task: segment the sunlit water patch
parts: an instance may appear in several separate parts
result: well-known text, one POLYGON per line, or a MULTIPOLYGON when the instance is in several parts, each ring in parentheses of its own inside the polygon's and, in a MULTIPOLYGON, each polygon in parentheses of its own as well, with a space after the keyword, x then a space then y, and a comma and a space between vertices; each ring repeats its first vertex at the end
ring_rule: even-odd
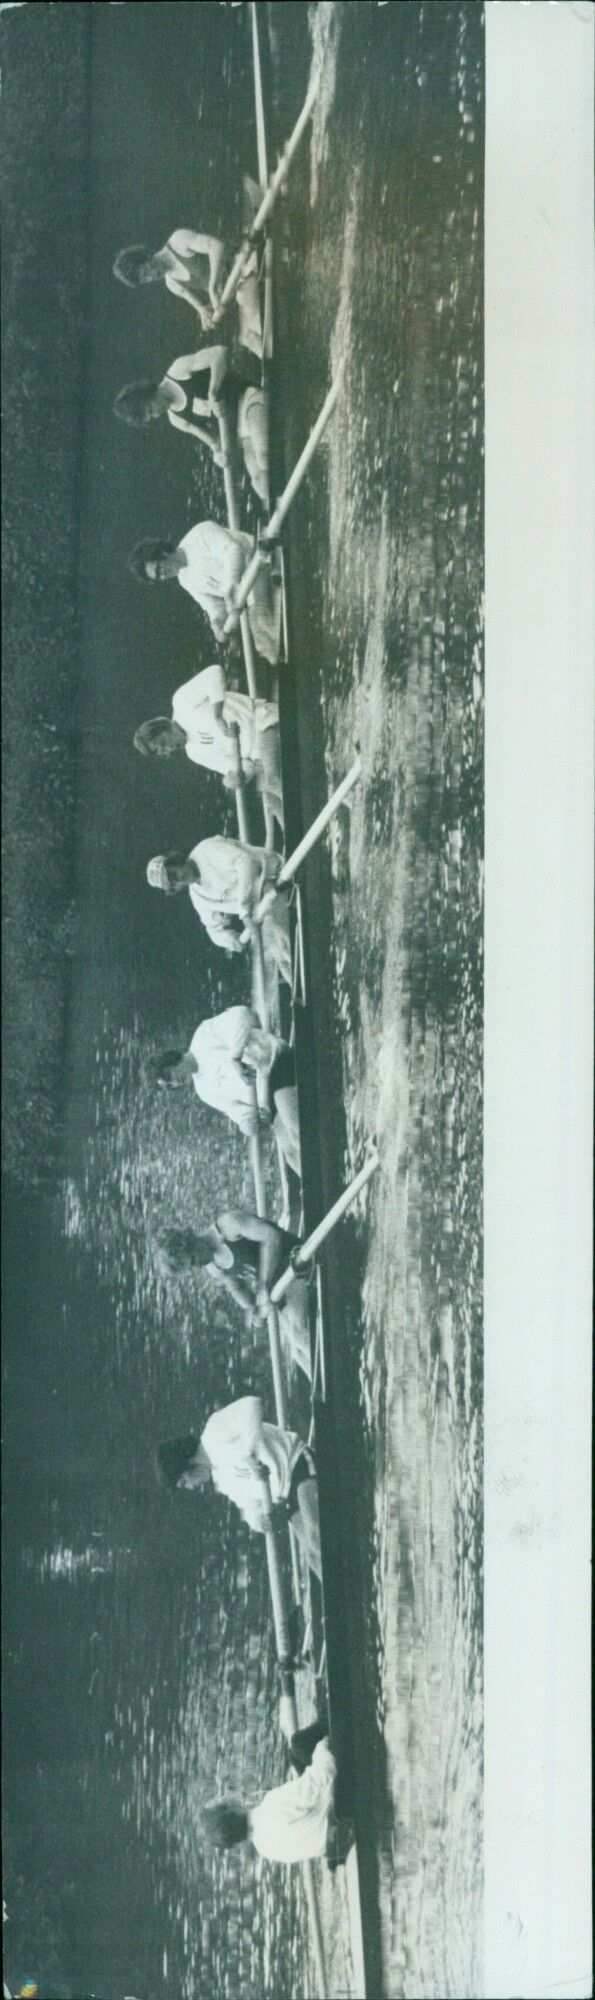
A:
POLYGON ((369 1518, 362 1520, 362 1546, 370 1547, 370 1625, 376 1723, 386 1748, 391 1832, 379 1799, 377 1821, 385 1991, 391 1994, 477 1995, 482 1983, 482 1461, 483 679, 482 38, 475 10, 448 10, 450 21, 423 7, 400 11, 401 34, 383 27, 390 10, 368 10, 369 49, 358 44, 359 9, 344 10, 324 168, 302 275, 307 329, 301 380, 311 379, 310 418, 325 386, 319 353, 324 340, 329 377, 342 365, 344 388, 300 518, 300 534, 319 583, 324 641, 320 680, 328 786, 338 783, 359 749, 364 778, 331 833, 334 993, 340 1027, 349 1166, 355 1171, 366 1135, 378 1137, 382 1165, 369 1202, 360 1327, 360 1402, 370 1470, 369 1518))

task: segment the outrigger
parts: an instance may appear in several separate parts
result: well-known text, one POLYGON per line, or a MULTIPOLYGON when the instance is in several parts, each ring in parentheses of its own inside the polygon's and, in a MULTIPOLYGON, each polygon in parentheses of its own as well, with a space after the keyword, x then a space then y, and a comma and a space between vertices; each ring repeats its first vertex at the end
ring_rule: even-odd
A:
MULTIPOLYGON (((287 1427, 287 1389, 277 1310, 296 1275, 316 1271, 316 1284, 310 1295, 310 1327, 312 1360, 310 1442, 323 1448, 328 1435, 327 1380, 323 1294, 317 1258, 327 1239, 367 1187, 379 1165, 377 1149, 370 1144, 358 1173, 314 1226, 271 1293, 267 1321, 276 1420, 287 1427)), ((301 111, 275 170, 269 179, 257 9, 255 2, 250 7, 260 202, 226 280, 214 318, 222 321, 256 247, 262 304, 262 389, 268 400, 268 372, 273 353, 274 323, 274 244, 271 229, 276 203, 316 103, 318 83, 314 76, 301 111)), ((226 632, 239 629, 248 691, 257 698, 259 669, 248 614, 250 595, 263 563, 270 563, 278 606, 279 655, 285 674, 290 666, 286 593, 281 532, 340 396, 343 371, 339 368, 301 453, 256 542, 227 618, 226 632)), ((362 759, 356 754, 348 771, 281 868, 275 888, 264 894, 242 939, 252 948, 253 1004, 263 1028, 279 1017, 279 993, 272 989, 264 958, 261 925, 279 890, 291 884, 292 968, 290 1042, 295 1042, 295 1010, 307 1008, 307 982, 298 873, 350 792, 361 781, 362 759)), ((292 1608, 299 1605, 307 1635, 315 1628, 310 1592, 319 1586, 304 1574, 297 1542, 290 1533, 289 1565, 294 1597, 288 1589, 285 1532, 278 1529, 272 1513, 265 1538, 272 1610, 281 1683, 295 1729, 298 1725, 295 1682, 296 1658, 292 1608)), ((344 1817, 350 1814, 349 1759, 343 1754, 349 1729, 338 1713, 342 1675, 328 1602, 337 1596, 325 1565, 323 1544, 322 1639, 313 1674, 338 1747, 338 1810, 344 1817)), ((329 1992, 315 1868, 305 1861, 302 1868, 318 2000, 325 2000, 329 1992)), ((346 1861, 351 1957, 358 1994, 366 1992, 356 1847, 352 1844, 346 1861)), ((229 416, 219 413, 221 456, 229 527, 238 531, 240 520, 234 477, 234 443, 229 416)), ((258 1138, 250 1143, 256 1212, 267 1218, 269 1201, 261 1144, 258 1138)), ((251 839, 246 787, 240 782, 235 792, 239 838, 251 839)), ((277 1149, 284 1211, 289 1215, 289 1187, 284 1158, 277 1149)), ((266 846, 275 845, 275 824, 263 801, 266 846)), ((271 455, 269 431, 269 496, 271 455)), ((237 742, 238 774, 242 772, 237 742)))

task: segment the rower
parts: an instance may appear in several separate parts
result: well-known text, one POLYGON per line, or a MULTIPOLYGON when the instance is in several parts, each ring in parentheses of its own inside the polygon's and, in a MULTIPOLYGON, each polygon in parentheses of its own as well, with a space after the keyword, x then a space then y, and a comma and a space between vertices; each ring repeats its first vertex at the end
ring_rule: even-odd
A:
POLYGON ((328 1734, 328 1722, 324 1719, 294 1733, 290 1743, 290 1759, 293 1770, 298 1776, 264 1794, 259 1804, 251 1805, 233 1795, 226 1795, 205 1805, 201 1817, 203 1835, 209 1847, 226 1850, 249 1840, 256 1851, 267 1860, 288 1865, 326 1855, 331 1833, 337 1769, 328 1734))
MULTIPOLYGON (((199 1231, 187 1226, 168 1227, 160 1232, 153 1251, 159 1276, 175 1280, 204 1271, 229 1292, 252 1326, 262 1324, 270 1308, 270 1294, 273 1286, 286 1270, 299 1245, 297 1238, 265 1217, 241 1209, 222 1212, 214 1223, 199 1231)), ((311 1382, 308 1294, 308 1273, 293 1276, 279 1312, 279 1325, 285 1358, 291 1368, 298 1367, 311 1382)))
POLYGON ((299 1178, 301 1170, 294 1053, 288 1045, 261 1028, 256 1015, 247 1006, 236 1006, 201 1022, 186 1051, 172 1050, 165 1052, 157 1061, 156 1078, 163 1087, 178 1088, 192 1084, 201 1100, 227 1115, 248 1139, 256 1138, 260 1130, 274 1123, 278 1141, 288 1165, 299 1178), (266 1087, 267 1103, 263 1106, 257 1101, 256 1076, 259 1071, 266 1087))
MULTIPOLYGON (((176 852, 152 857, 147 866, 147 880, 150 886, 172 897, 187 889, 193 905, 213 942, 230 953, 243 953, 249 942, 251 914, 267 886, 275 882, 281 866, 281 857, 274 851, 218 835, 198 843, 187 856, 176 852)), ((290 986, 292 977, 288 897, 281 892, 271 912, 263 919, 262 936, 265 961, 271 963, 290 986)))
POLYGON ((310 1569, 321 1579, 320 1531, 317 1484, 312 1453, 296 1433, 263 1421, 261 1398, 249 1395, 213 1413, 198 1440, 195 1433, 162 1441, 158 1447, 156 1465, 159 1478, 172 1492, 189 1491, 214 1484, 216 1490, 232 1500, 253 1532, 266 1534, 283 1522, 291 1524, 310 1569))
MULTIPOLYGON (((171 293, 187 301, 198 314, 204 331, 210 331, 221 312, 221 295, 232 260, 230 249, 219 237, 181 227, 174 231, 160 249, 152 253, 143 245, 130 246, 118 252, 113 265, 113 275, 128 287, 135 289, 143 285, 163 283, 171 293)), ((262 352, 262 334, 256 254, 254 250, 246 260, 237 292, 242 338, 260 358, 262 352)), ((244 228, 249 229, 256 213, 260 197, 256 184, 247 177, 243 178, 244 228)))
POLYGON ((173 427, 192 436, 207 447, 217 465, 226 467, 227 455, 222 446, 220 420, 233 419, 237 441, 253 488, 265 508, 269 503, 269 428, 268 395, 261 385, 261 366, 248 348, 237 343, 234 347, 212 345, 175 360, 160 381, 142 380, 120 390, 114 404, 114 414, 132 428, 144 428, 165 417, 173 427))
POLYGON ((154 718, 140 725, 133 738, 136 749, 146 757, 166 758, 183 749, 192 762, 220 773, 227 789, 236 789, 254 776, 262 787, 264 798, 281 828, 283 824, 278 707, 276 703, 229 689, 222 665, 213 663, 175 691, 172 701, 172 716, 154 718))
MULTIPOLYGON (((253 558, 255 541, 249 534, 209 520, 198 523, 186 533, 179 543, 163 538, 144 538, 132 551, 127 565, 138 581, 154 583, 176 579, 208 617, 215 638, 219 643, 224 639, 228 619, 233 618, 237 591, 253 558)), ((272 586, 270 551, 264 551, 247 598, 249 622, 255 647, 270 664, 276 664, 279 652, 279 637, 272 586)))

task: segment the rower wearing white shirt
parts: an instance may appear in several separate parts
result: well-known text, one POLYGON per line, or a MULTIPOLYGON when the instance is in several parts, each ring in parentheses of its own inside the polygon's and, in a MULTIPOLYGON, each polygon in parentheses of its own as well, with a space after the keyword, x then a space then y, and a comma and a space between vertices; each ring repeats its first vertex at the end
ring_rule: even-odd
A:
POLYGON ((283 824, 278 708, 276 703, 228 689, 223 668, 214 663, 198 673, 176 691, 172 700, 172 718, 156 717, 139 726, 134 738, 135 747, 145 756, 168 757, 183 748, 192 762, 220 773, 226 786, 233 789, 243 781, 256 777, 281 828, 283 824))
POLYGON ((291 1740, 290 1755, 292 1767, 302 1775, 266 1792, 258 1804, 253 1805, 231 1794, 208 1803, 202 1810, 202 1830, 209 1846, 226 1850, 249 1839, 257 1852, 269 1861, 289 1865, 322 1857, 327 1851, 332 1826, 337 1767, 328 1736, 328 1723, 322 1721, 295 1733, 291 1740))
POLYGON ((239 1005, 200 1023, 186 1052, 170 1051, 161 1057, 157 1070, 158 1081, 171 1088, 180 1087, 190 1081, 202 1101, 226 1114, 248 1138, 255 1136, 261 1122, 268 1122, 266 1113, 259 1112, 255 1086, 257 1068, 270 1069, 278 1049, 275 1039, 260 1028, 256 1015, 248 1007, 239 1005))
POLYGON ((315 1747, 311 1763, 296 1781, 291 1780, 265 1794, 257 1807, 248 1810, 248 1836, 257 1852, 263 1857, 278 1863, 293 1864, 323 1856, 327 1849, 336 1782, 337 1770, 329 1740, 326 1735, 315 1747))
POLYGON ((186 752, 190 759, 224 775, 236 766, 230 731, 239 731, 239 749, 244 775, 253 776, 256 765, 263 764, 267 774, 277 777, 279 773, 279 713, 277 703, 228 688, 222 665, 214 664, 199 672, 175 691, 172 700, 172 719, 184 731, 186 752))
MULTIPOLYGON (((147 865, 147 879, 150 886, 173 896, 187 888, 194 907, 213 942, 230 952, 242 953, 249 941, 245 928, 265 888, 276 883, 282 858, 273 851, 218 835, 198 843, 187 856, 176 852, 153 857, 147 865)), ((262 922, 262 939, 265 958, 276 966, 281 977, 290 985, 292 977, 288 898, 282 889, 262 922)))
MULTIPOLYGON (((203 610, 210 621, 214 636, 219 641, 224 639, 227 617, 234 610, 236 590, 254 550, 254 537, 239 530, 235 531, 209 520, 197 523, 177 544, 167 539, 144 538, 131 552, 127 565, 137 580, 152 583, 175 579, 203 610)), ((265 556, 254 582, 247 608, 255 647, 270 664, 276 664, 279 652, 279 634, 272 589, 269 557, 265 556)))
POLYGON ((191 1491, 211 1483, 238 1507, 249 1528, 263 1534, 281 1517, 291 1522, 310 1568, 321 1577, 320 1535, 317 1485, 312 1454, 296 1433, 263 1421, 261 1398, 248 1395, 211 1415, 198 1440, 195 1434, 163 1441, 157 1451, 157 1470, 162 1481, 173 1491, 191 1491))
POLYGON ((260 1027, 257 1016, 246 1006, 235 1006, 200 1024, 186 1051, 169 1050, 159 1059, 156 1068, 157 1082, 172 1088, 192 1085, 201 1099, 230 1118, 247 1138, 255 1137, 261 1127, 276 1121, 276 1132, 287 1163, 299 1178, 300 1172, 300 1150, 294 1053, 288 1046, 260 1027), (268 1108, 259 1107, 256 1090, 256 1071, 262 1072, 267 1078, 268 1108))

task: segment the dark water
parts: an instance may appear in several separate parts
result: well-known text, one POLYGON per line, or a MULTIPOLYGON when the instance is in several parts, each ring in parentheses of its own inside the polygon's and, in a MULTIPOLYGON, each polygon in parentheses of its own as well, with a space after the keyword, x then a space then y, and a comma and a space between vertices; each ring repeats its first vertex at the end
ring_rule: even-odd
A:
MULTIPOLYGON (((266 1785, 284 1768, 269 1701, 274 1683, 262 1551, 216 1498, 168 1507, 154 1486, 149 1454, 156 1437, 269 1375, 228 1308, 186 1286, 167 1298, 156 1285, 148 1242, 156 1221, 207 1214, 243 1187, 244 1147, 202 1106, 157 1102, 147 1080, 147 1054, 243 992, 243 968, 222 969, 191 915, 144 890, 146 856, 220 827, 219 792, 189 771, 152 773, 129 751, 131 729, 210 655, 208 635, 185 601, 140 592, 123 570, 124 552, 141 532, 181 531, 201 512, 222 511, 214 477, 175 434, 137 438, 115 428, 109 412, 115 388, 195 345, 194 319, 178 301, 128 295, 108 277, 111 255, 122 240, 160 242, 177 222, 235 226, 240 166, 255 169, 246 10, 211 5, 85 9, 91 129, 76 751, 75 934, 65 1084, 68 1142, 66 1186, 53 1203, 12 1198, 5 1378, 5 1851, 9 1982, 36 1975, 43 1993, 160 1996, 300 1994, 305 1988, 300 1885, 205 1859, 196 1836, 196 1805, 219 1781, 266 1785)), ((481 1991, 481 1511, 482 193, 483 44, 480 9, 446 6, 269 8, 278 136, 296 114, 314 50, 323 60, 323 92, 291 197, 290 301, 296 324, 289 457, 316 412, 334 354, 346 356, 346 388, 328 450, 294 518, 291 550, 310 587, 299 600, 328 777, 341 775, 357 737, 364 753, 366 786, 333 848, 333 980, 341 1037, 348 1158, 371 1127, 383 1142, 383 1177, 359 1237, 363 1305, 351 1332, 361 1499, 356 1530, 364 1591, 370 1739, 386 1754, 364 1832, 379 1900, 383 1988, 388 1994, 481 1991)), ((41 40, 20 62, 42 61, 41 40)))
MULTIPOLYGON (((332 834, 332 1020, 339 1021, 344 1127, 343 1175, 356 1170, 367 1134, 378 1137, 382 1167, 351 1250, 350 1282, 334 1268, 336 1401, 342 1400, 353 1567, 362 1598, 352 1682, 360 1729, 360 1842, 369 1902, 379 1900, 375 1979, 388 1994, 475 1994, 482 1990, 483 1352, 482 1287, 483 740, 483 27, 480 9, 444 6, 364 11, 333 6, 312 17, 312 40, 322 49, 324 86, 315 117, 309 187, 300 186, 290 210, 292 367, 284 386, 313 421, 331 375, 342 361, 346 377, 326 448, 294 512, 291 549, 302 752, 312 758, 320 703, 328 790, 362 748, 363 783, 332 834)), ((314 906, 321 879, 315 875, 308 905, 311 948, 326 955, 329 939, 314 906)))
MULTIPOLYGON (((137 438, 112 421, 111 402, 121 382, 153 372, 198 343, 194 316, 172 299, 128 294, 110 278, 114 251, 128 239, 159 243, 180 222, 238 227, 240 164, 253 169, 251 44, 236 9, 163 7, 39 8, 3 17, 3 89, 10 146, 3 165, 11 196, 8 241, 12 318, 20 338, 11 380, 14 447, 27 467, 29 506, 11 478, 12 538, 43 585, 36 601, 24 596, 15 692, 32 754, 32 709, 48 731, 67 733, 73 815, 68 861, 72 920, 62 1093, 66 1127, 66 1188, 49 1202, 9 1190, 6 1214, 4 1652, 4 1846, 9 1984, 35 1974, 42 1994, 157 1995, 261 1992, 281 1922, 288 1967, 301 1938, 292 1883, 279 1913, 244 1880, 239 1905, 232 1866, 207 1865, 196 1838, 198 1802, 224 1775, 253 1785, 285 1768, 270 1704, 273 1671, 262 1552, 225 1507, 169 1509, 155 1487, 150 1453, 161 1432, 200 1421, 216 1403, 268 1376, 233 1313, 183 1287, 174 1299, 157 1294, 147 1237, 154 1221, 208 1214, 243 1187, 244 1148, 200 1106, 158 1104, 146 1078, 148 1053, 191 1032, 201 1015, 244 994, 246 975, 204 944, 190 908, 166 909, 143 883, 147 856, 221 828, 220 788, 190 772, 151 773, 133 756, 130 737, 139 719, 168 705, 173 688, 212 656, 207 629, 181 598, 146 599, 125 572, 126 552, 143 531, 178 531, 222 504, 209 467, 197 483, 173 433, 137 438), (52 566, 62 587, 68 558, 64 635, 77 634, 70 689, 59 686, 56 664, 28 685, 33 635, 52 619, 52 566), (76 494, 71 493, 71 465, 40 445, 80 393, 76 494), (64 195, 73 174, 83 186, 84 236, 64 195), (27 401, 15 412, 15 369, 28 354, 27 401), (44 270, 44 323, 32 308, 31 273, 44 270), (52 493, 63 524, 62 543, 52 540, 52 493), (50 223, 59 281, 51 288, 50 223)), ((38 831, 34 763, 17 771, 31 869, 36 861, 49 903, 44 849, 57 847, 64 792, 38 831)), ((21 932, 32 931, 31 908, 18 911, 21 932)))

